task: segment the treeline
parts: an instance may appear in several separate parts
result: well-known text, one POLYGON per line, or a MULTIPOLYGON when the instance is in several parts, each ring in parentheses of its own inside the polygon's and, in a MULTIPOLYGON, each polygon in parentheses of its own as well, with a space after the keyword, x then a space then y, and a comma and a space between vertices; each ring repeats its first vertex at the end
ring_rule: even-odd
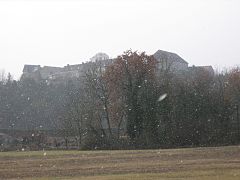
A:
POLYGON ((60 134, 66 141, 68 147, 68 139, 75 137, 78 148, 97 149, 146 148, 163 148, 190 146, 208 146, 236 144, 240 142, 240 121, 239 117, 240 91, 240 68, 235 68, 223 73, 212 74, 206 70, 199 68, 195 68, 188 71, 174 72, 169 68, 162 68, 154 58, 143 53, 129 51, 116 58, 112 64, 106 67, 99 62, 91 64, 82 77, 60 84, 43 82, 36 82, 30 79, 23 79, 19 81, 13 81, 10 75, 0 80, 0 119, 2 128, 33 130, 39 131, 44 130, 59 130, 60 134))

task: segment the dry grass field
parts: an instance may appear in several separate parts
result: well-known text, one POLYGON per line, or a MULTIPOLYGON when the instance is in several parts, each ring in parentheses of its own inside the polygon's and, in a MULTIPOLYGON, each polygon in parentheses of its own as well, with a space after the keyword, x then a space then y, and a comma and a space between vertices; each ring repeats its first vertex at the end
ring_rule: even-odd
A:
POLYGON ((51 179, 69 179, 76 180, 80 179, 89 180, 97 179, 104 180, 108 180, 115 179, 120 180, 129 179, 133 180, 174 179, 189 179, 224 180, 240 180, 240 146, 230 146, 228 147, 206 148, 191 148, 183 149, 161 150, 140 150, 118 151, 49 151, 27 152, 0 152, 0 179, 38 179, 42 180, 51 179))

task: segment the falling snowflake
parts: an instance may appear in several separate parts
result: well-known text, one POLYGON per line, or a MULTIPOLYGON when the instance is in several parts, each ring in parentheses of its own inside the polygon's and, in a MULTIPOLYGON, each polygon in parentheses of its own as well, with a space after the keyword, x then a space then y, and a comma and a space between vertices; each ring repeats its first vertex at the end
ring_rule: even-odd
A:
POLYGON ((166 92, 165 94, 162 94, 159 98, 158 100, 159 102, 164 100, 167 96, 166 92))

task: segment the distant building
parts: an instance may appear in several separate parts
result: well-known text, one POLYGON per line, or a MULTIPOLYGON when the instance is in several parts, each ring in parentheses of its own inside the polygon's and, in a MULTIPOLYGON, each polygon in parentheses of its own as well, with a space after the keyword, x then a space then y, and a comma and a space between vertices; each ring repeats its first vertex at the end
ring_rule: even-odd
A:
POLYGON ((188 64, 188 62, 186 61, 178 55, 174 53, 161 50, 159 50, 152 56, 154 56, 158 63, 158 68, 161 72, 161 70, 167 71, 166 70, 174 73, 183 72, 189 72, 192 74, 194 74, 200 71, 204 71, 210 75, 213 76, 214 74, 214 70, 212 66, 193 66, 189 67, 188 64))
POLYGON ((63 68, 59 67, 43 66, 45 67, 42 67, 39 71, 42 79, 47 79, 51 77, 52 75, 62 72, 63 68))
MULTIPOLYGON (((94 64, 96 64, 104 70, 108 66, 113 63, 114 59, 110 59, 108 55, 104 53, 98 53, 91 58, 88 62, 80 64, 72 65, 67 65, 63 67, 56 67, 46 66, 42 67, 39 65, 26 65, 24 66, 22 78, 29 78, 33 79, 37 81, 44 80, 50 83, 60 83, 65 82, 69 79, 74 79, 83 77, 86 71, 94 64)), ((187 72, 195 73, 196 71, 202 69, 214 76, 214 71, 212 66, 196 66, 188 67, 188 62, 186 61, 178 55, 174 53, 161 50, 159 50, 153 54, 154 58, 158 61, 158 65, 157 67, 160 72, 162 70, 172 72, 172 73, 187 72)))
POLYGON ((188 68, 188 62, 187 62, 178 55, 174 53, 169 52, 161 50, 159 50, 153 54, 154 58, 158 61, 158 68, 160 71, 163 70, 168 70, 172 72, 182 71, 186 71, 188 68))
POLYGON ((39 71, 41 68, 41 66, 39 65, 24 65, 23 71, 22 78, 26 79, 28 78, 36 80, 34 81, 39 81, 41 77, 39 71))
POLYGON ((109 56, 105 53, 100 53, 102 52, 98 53, 94 56, 91 58, 89 59, 93 62, 100 61, 108 60, 109 58, 109 56))
POLYGON ((46 66, 42 67, 39 65, 25 65, 23 69, 22 79, 32 79, 38 82, 42 80, 47 82, 50 83, 62 83, 67 81, 65 80, 81 78, 85 73, 92 65, 93 63, 96 64, 100 65, 103 69, 110 64, 112 64, 113 60, 108 58, 110 57, 107 54, 103 53, 97 53, 96 55, 89 59, 91 60, 85 63, 73 65, 69 65, 69 64, 63 67, 58 67, 46 66))
POLYGON ((215 73, 213 67, 211 66, 193 66, 188 68, 188 72, 192 73, 190 74, 195 74, 199 72, 203 72, 207 73, 211 76, 214 76, 215 73))

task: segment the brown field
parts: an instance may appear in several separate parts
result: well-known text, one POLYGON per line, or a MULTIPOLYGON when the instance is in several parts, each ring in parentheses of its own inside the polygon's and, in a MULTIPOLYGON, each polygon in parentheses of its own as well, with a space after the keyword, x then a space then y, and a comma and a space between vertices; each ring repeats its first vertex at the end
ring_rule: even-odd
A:
POLYGON ((129 179, 133 180, 144 179, 148 180, 159 179, 202 179, 213 180, 217 179, 238 180, 240 179, 240 146, 230 146, 228 147, 206 148, 173 149, 171 150, 140 150, 118 151, 49 151, 27 152, 0 152, 0 179, 75 179, 73 180, 82 179, 90 180, 95 179, 106 180, 115 179, 120 180, 129 179))

